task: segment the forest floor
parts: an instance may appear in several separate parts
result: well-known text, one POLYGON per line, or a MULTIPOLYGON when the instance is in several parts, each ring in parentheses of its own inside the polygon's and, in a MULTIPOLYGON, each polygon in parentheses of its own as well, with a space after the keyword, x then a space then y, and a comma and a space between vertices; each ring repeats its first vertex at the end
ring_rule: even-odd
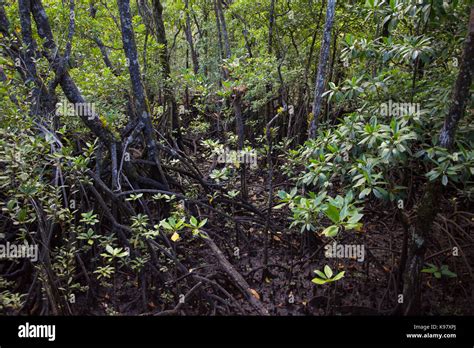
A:
MULTIPOLYGON (((264 220, 257 222, 248 211, 234 208, 233 217, 238 223, 228 221, 217 215, 203 215, 199 218, 209 218, 206 230, 238 272, 246 279, 255 297, 259 299, 271 315, 387 315, 393 312, 399 299, 396 283, 397 269, 403 245, 404 231, 393 210, 380 204, 376 206, 366 206, 364 210, 363 227, 361 231, 348 233, 337 243, 347 245, 364 245, 364 261, 353 258, 329 258, 325 256, 325 244, 317 238, 308 251, 299 228, 288 229, 290 212, 286 208, 272 211, 271 221, 274 227, 271 233, 268 254, 268 272, 264 272, 263 255, 265 244, 265 231, 264 220), (340 282, 322 285, 311 283, 315 270, 322 270, 327 263, 335 272, 346 271, 345 276, 340 282)), ((460 253, 456 262, 451 262, 452 248, 461 244, 468 228, 464 231, 462 226, 469 226, 472 216, 456 212, 450 204, 443 207, 443 214, 454 222, 459 228, 444 230, 440 224, 435 230, 435 239, 431 241, 432 249, 427 249, 427 262, 434 260, 448 263, 451 270, 459 276, 452 279, 437 279, 431 274, 423 274, 423 314, 434 315, 465 315, 473 313, 474 284, 469 283, 469 275, 474 265, 466 260, 474 260, 474 249, 460 245, 466 254, 460 253)), ((221 271, 214 255, 201 239, 182 240, 176 247, 177 254, 186 256, 181 260, 196 274, 202 274, 212 279, 233 296, 236 303, 225 314, 252 314, 252 306, 225 273, 221 271)), ((102 305, 93 314, 106 314, 106 308, 114 307, 119 314, 149 315, 160 311, 153 299, 149 299, 148 312, 144 313, 136 292, 130 291, 130 287, 121 288, 120 284, 131 278, 123 273, 124 281, 117 281, 116 297, 112 300, 110 293, 103 294, 98 300, 102 305)), ((268 195, 264 170, 251 170, 249 180, 249 202, 261 211, 266 211, 268 195)), ((193 315, 214 315, 223 313, 196 300, 184 306, 180 314, 193 315)), ((290 185, 275 167, 274 193, 290 185)), ((212 163, 201 155, 196 161, 203 173, 208 173, 212 163)), ((161 290, 157 290, 156 297, 163 298, 161 290)), ((177 284, 172 293, 177 294, 180 290, 177 284)), ((178 299, 168 299, 171 306, 178 299)), ((442 223, 444 218, 440 217, 438 222, 442 223)), ((84 309, 90 314, 90 309, 84 309)))

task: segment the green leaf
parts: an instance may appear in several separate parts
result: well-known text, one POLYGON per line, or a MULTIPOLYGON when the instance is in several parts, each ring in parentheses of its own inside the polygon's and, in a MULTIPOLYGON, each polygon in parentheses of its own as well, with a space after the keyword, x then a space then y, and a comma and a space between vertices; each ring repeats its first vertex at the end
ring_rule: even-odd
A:
POLYGON ((326 236, 327 237, 334 237, 338 234, 339 228, 337 225, 332 225, 323 230, 322 234, 326 236))
POLYGON ((332 281, 336 281, 344 277, 345 271, 343 271, 339 273, 333 278, 332 277, 332 281))
POLYGON ((448 177, 445 175, 443 175, 442 178, 442 185, 445 186, 448 184, 448 177))
POLYGON ((7 206, 8 210, 12 210, 17 202, 17 200, 16 199, 12 199, 8 201, 7 206))
POLYGON ((160 226, 168 230, 172 230, 173 229, 171 225, 165 220, 163 220, 160 222, 160 226))
POLYGON ((24 222, 27 218, 28 214, 27 213, 27 209, 25 208, 21 208, 17 215, 17 218, 19 222, 24 222))
POLYGON ((129 255, 127 251, 123 251, 125 252, 118 253, 116 256, 120 258, 125 257, 129 255))
POLYGON ((200 229, 202 227, 207 223, 208 219, 206 218, 200 222, 198 226, 200 229))
POLYGON ((449 270, 444 270, 440 273, 443 273, 441 274, 448 277, 451 278, 457 277, 457 274, 449 270))
POLYGON ((324 273, 326 274, 327 278, 331 278, 333 274, 333 272, 329 266, 327 264, 324 268, 324 273))
POLYGON ((357 223, 353 224, 347 223, 349 224, 345 224, 345 228, 348 230, 353 230, 360 231, 360 230, 362 226, 362 224, 361 223, 357 223))
POLYGON ((457 274, 449 270, 447 265, 442 265, 440 269, 442 275, 446 276, 450 278, 458 277, 457 276, 457 274))
POLYGON ((340 218, 339 211, 337 207, 329 203, 324 213, 332 222, 337 223, 338 223, 340 218))
POLYGON ((358 187, 362 185, 366 182, 366 179, 363 177, 359 179, 355 185, 352 186, 354 187, 358 187))
POLYGON ((326 275, 322 272, 319 270, 315 270, 314 273, 315 273, 323 279, 327 279, 326 275))
POLYGON ((423 273, 428 273, 432 274, 438 271, 438 267, 433 264, 429 263, 426 264, 431 267, 427 268, 425 268, 420 271, 423 273))
POLYGON ((346 205, 344 205, 342 209, 340 211, 340 220, 343 221, 347 216, 349 212, 348 210, 348 206, 346 205))
POLYGON ((374 195, 379 199, 387 199, 388 195, 389 196, 388 192, 384 189, 380 187, 375 187, 373 191, 374 195))
POLYGON ((324 280, 319 278, 315 278, 311 280, 313 281, 312 282, 316 284, 322 285, 327 283, 327 280, 324 280))
POLYGON ((356 224, 363 216, 363 214, 357 213, 356 213, 350 217, 347 222, 349 223, 347 224, 356 224))
POLYGON ((185 221, 182 219, 181 219, 177 221, 174 227, 176 230, 181 229, 184 224, 185 221))
POLYGON ((359 195, 359 199, 363 199, 364 198, 369 194, 370 194, 371 190, 371 188, 365 188, 365 189, 361 191, 359 195))

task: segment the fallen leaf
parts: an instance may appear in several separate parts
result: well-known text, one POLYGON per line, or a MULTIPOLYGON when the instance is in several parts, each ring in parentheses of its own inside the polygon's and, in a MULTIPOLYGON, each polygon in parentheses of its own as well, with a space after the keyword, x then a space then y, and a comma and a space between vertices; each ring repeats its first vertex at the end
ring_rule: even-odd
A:
POLYGON ((249 288, 250 293, 257 299, 260 300, 260 296, 257 291, 251 288, 249 288))
POLYGON ((175 232, 171 237, 171 240, 174 242, 178 241, 180 238, 179 234, 175 232))

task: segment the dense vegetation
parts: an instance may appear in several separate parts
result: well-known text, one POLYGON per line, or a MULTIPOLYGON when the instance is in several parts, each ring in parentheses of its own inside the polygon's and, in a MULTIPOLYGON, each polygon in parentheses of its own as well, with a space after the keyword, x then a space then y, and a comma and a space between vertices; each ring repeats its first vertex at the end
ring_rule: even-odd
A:
POLYGON ((322 0, 63 0, 0 0, 0 245, 0 314, 191 315, 474 314, 473 243, 474 155, 472 77, 474 73, 474 8, 469 0, 359 0, 347 1, 322 0), (24 244, 37 248, 37 259, 6 256, 7 249, 24 244))

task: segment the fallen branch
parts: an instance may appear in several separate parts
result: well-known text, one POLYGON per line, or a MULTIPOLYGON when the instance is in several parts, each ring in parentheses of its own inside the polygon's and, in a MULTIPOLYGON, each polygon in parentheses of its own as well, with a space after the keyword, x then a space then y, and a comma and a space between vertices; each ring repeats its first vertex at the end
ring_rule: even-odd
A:
POLYGON ((222 268, 230 277, 233 280, 252 306, 256 309, 258 315, 266 316, 270 315, 268 311, 263 305, 255 296, 246 280, 243 277, 231 264, 224 255, 220 248, 219 248, 209 236, 203 239, 213 252, 222 268))

